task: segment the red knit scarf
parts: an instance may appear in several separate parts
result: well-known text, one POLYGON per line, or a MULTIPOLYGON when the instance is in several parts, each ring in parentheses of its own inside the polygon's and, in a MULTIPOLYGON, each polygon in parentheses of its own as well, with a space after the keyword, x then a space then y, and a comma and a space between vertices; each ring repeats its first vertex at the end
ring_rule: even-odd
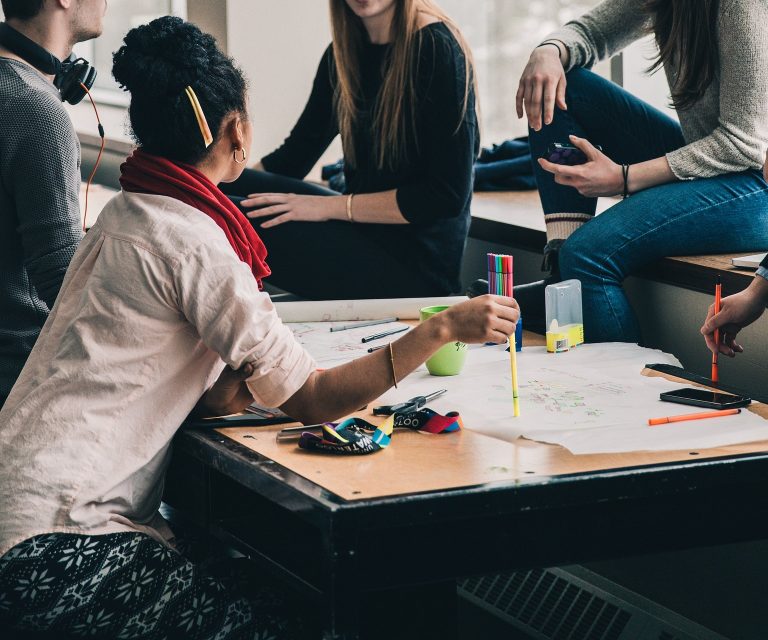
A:
POLYGON ((272 273, 265 261, 267 253, 265 246, 246 217, 217 186, 196 168, 147 153, 138 148, 121 166, 120 183, 124 191, 172 197, 194 207, 210 217, 223 231, 237 256, 250 267, 261 290, 263 279, 272 273))

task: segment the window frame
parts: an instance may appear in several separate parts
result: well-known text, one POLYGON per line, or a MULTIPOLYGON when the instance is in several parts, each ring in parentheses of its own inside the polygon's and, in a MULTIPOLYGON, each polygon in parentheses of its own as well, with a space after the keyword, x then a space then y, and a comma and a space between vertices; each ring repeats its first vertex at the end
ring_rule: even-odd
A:
MULTIPOLYGON (((111 89, 96 87, 91 90, 91 95, 96 103, 100 105, 127 108, 130 103, 130 96, 125 92, 118 89, 111 89)), ((94 54, 95 50, 93 41, 88 41, 75 45, 74 52, 79 56, 84 58, 93 64, 98 64, 94 59, 94 54)), ((186 20, 188 11, 188 0, 169 0, 170 4, 170 15, 176 16, 186 20)))

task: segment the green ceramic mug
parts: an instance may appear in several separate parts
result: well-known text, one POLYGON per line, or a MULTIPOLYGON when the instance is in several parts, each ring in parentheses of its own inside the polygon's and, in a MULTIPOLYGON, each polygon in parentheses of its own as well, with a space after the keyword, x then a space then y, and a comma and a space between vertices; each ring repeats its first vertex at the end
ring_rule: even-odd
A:
MULTIPOLYGON (((467 344, 457 341, 446 344, 433 354, 426 362, 427 369, 431 375, 438 376, 447 376, 456 375, 460 373, 464 365, 468 348, 467 344)), ((449 306, 433 306, 420 309, 420 321, 423 322, 434 315, 447 309, 449 306)))

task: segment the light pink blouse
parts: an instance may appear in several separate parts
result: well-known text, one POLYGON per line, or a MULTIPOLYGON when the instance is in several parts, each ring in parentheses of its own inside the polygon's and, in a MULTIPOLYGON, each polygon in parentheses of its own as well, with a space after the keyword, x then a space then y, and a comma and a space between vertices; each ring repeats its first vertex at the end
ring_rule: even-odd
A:
POLYGON ((27 363, 0 414, 0 556, 26 538, 48 532, 101 533, 138 530, 154 532, 171 439, 202 394, 214 382, 226 363, 237 368, 248 361, 256 370, 247 383, 256 401, 265 406, 280 406, 304 384, 316 365, 277 316, 268 295, 260 292, 248 267, 238 259, 218 226, 202 212, 167 196, 120 193, 109 203, 74 255, 58 298, 27 363))

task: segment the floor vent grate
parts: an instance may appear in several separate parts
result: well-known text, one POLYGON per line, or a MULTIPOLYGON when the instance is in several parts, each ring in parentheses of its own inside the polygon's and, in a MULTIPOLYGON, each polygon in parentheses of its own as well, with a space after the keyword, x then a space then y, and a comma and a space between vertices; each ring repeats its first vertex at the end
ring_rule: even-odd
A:
POLYGON ((537 640, 722 640, 726 639, 677 614, 582 567, 574 566, 471 578, 459 583, 459 595, 486 610, 537 640))

